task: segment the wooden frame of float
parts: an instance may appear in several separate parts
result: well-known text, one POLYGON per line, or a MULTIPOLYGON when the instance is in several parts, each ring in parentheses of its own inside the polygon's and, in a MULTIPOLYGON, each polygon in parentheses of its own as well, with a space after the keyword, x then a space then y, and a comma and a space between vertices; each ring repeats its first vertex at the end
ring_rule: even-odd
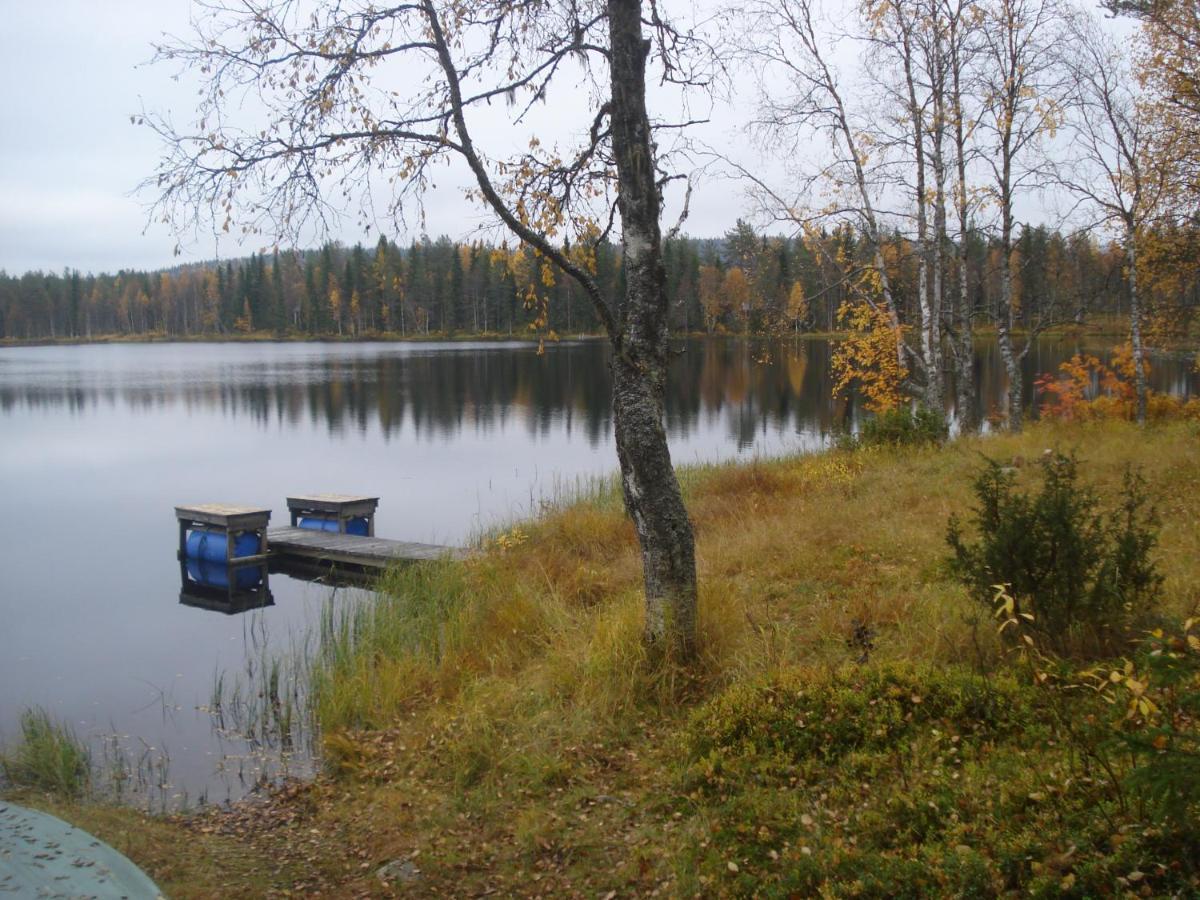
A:
POLYGON ((269 559, 268 532, 267 528, 271 515, 270 509, 219 504, 203 504, 192 506, 175 506, 175 513, 179 528, 179 540, 178 557, 181 561, 186 559, 187 529, 199 525, 219 528, 225 532, 227 541, 226 564, 231 568, 264 563, 269 559), (236 536, 247 531, 253 532, 259 536, 259 553, 250 556, 233 557, 236 536))
POLYGON ((220 611, 229 614, 251 608, 273 605, 273 598, 267 586, 269 554, 268 524, 271 516, 271 509, 220 504, 202 504, 193 506, 176 506, 175 511, 179 532, 179 547, 177 552, 181 581, 180 602, 185 605, 220 611), (229 583, 226 589, 204 585, 191 579, 188 574, 186 546, 188 530, 197 526, 204 526, 224 531, 226 538, 226 556, 225 567, 229 583), (234 572, 246 566, 260 566, 262 576, 257 586, 250 590, 238 589, 234 572), (234 557, 237 536, 246 532, 256 533, 259 543, 259 552, 248 556, 234 557))
POLYGON ((346 534, 348 522, 356 518, 365 518, 367 522, 367 537, 375 537, 374 519, 380 498, 370 496, 335 494, 315 494, 287 497, 286 502, 289 510, 291 527, 296 528, 301 518, 311 515, 320 518, 335 518, 338 523, 338 534, 346 534))

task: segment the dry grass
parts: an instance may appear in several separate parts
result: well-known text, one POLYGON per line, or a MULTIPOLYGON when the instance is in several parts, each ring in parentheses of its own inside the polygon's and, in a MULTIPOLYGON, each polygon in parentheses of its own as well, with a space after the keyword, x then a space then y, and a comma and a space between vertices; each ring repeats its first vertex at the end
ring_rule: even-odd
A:
MULTIPOLYGON (((641 650, 640 564, 633 535, 610 491, 555 510, 541 519, 492 537, 490 550, 468 565, 405 570, 392 575, 387 599, 327 621, 326 652, 316 683, 333 778, 306 789, 304 804, 286 827, 251 832, 249 840, 263 852, 305 863, 288 848, 309 833, 321 835, 311 859, 334 896, 389 893, 372 872, 388 860, 412 857, 422 874, 409 893, 590 894, 672 892, 679 841, 709 828, 697 818, 677 829, 685 798, 671 796, 685 720, 698 703, 734 683, 801 666, 833 670, 863 652, 851 639, 864 626, 873 636, 872 659, 989 666, 997 653, 989 614, 972 603, 944 569, 946 519, 971 508, 971 481, 985 455, 1001 460, 1032 461, 1047 447, 1078 450, 1083 478, 1112 497, 1127 463, 1142 466, 1164 522, 1157 556, 1166 581, 1165 611, 1181 616, 1200 604, 1200 436, 1192 426, 1170 425, 1140 431, 1121 422, 1037 427, 1022 435, 963 440, 939 449, 845 452, 690 470, 682 478, 698 536, 703 658, 689 673, 650 665, 641 650)), ((156 875, 159 861, 132 853, 156 875)))

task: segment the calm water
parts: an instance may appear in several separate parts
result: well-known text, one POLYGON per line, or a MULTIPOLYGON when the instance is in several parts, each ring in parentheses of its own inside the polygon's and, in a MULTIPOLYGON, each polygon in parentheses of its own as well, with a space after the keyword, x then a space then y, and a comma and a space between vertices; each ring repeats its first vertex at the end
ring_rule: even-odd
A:
MULTIPOLYGON (((263 647, 283 648, 296 640, 333 589, 272 575, 274 606, 232 617, 181 605, 173 505, 216 502, 267 506, 286 525, 285 495, 318 491, 381 495, 376 531, 383 536, 438 543, 465 543, 489 526, 537 508, 538 501, 615 467, 605 346, 598 342, 549 344, 543 357, 526 344, 184 344, 0 349, 0 740, 13 737, 21 708, 40 704, 93 741, 100 756, 116 747, 161 804, 242 795, 259 769, 254 742, 217 727, 207 711, 217 672, 244 673, 257 664, 263 647), (152 767, 169 758, 166 778, 152 767)), ((847 409, 830 401, 829 346, 823 342, 771 345, 712 339, 679 345, 667 411, 673 458, 679 462, 792 452, 817 447, 847 409)), ((1155 387, 1187 394, 1197 388, 1184 363, 1160 363, 1154 368, 1155 387)), ((992 355, 980 358, 984 412, 995 407, 1003 386, 992 355)), ((1029 360, 1030 373, 1051 370, 1076 347, 1045 343, 1029 360)))

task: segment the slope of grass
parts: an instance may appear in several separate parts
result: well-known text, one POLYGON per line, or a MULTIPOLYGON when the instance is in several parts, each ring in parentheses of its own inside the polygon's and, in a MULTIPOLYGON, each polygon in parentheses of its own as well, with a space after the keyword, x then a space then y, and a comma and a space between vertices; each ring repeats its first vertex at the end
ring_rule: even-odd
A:
MULTIPOLYGON (((612 488, 491 537, 487 551, 469 563, 394 571, 379 602, 328 611, 313 683, 329 774, 242 813, 213 812, 185 823, 153 825, 202 835, 231 834, 278 869, 246 892, 284 891, 296 879, 326 895, 603 895, 995 896, 1009 891, 1083 895, 1196 891, 1199 847, 1194 829, 1165 824, 1122 780, 1130 762, 1106 745, 1100 727, 1113 713, 1097 696, 1076 695, 1065 705, 1007 661, 992 618, 948 575, 945 530, 950 513, 967 513, 982 453, 1020 466, 1051 447, 1077 450, 1084 478, 1106 496, 1115 496, 1126 464, 1141 465, 1164 523, 1156 556, 1165 579, 1164 619, 1194 615, 1200 595, 1200 437, 1194 427, 1038 426, 1023 435, 964 440, 939 449, 857 451, 685 470, 682 478, 698 536, 703 657, 690 671, 651 666, 640 651, 640 566, 633 534, 612 488)), ((200 866, 193 894, 228 895, 228 871, 211 883, 200 866)), ((157 878, 160 859, 130 851, 157 878)))

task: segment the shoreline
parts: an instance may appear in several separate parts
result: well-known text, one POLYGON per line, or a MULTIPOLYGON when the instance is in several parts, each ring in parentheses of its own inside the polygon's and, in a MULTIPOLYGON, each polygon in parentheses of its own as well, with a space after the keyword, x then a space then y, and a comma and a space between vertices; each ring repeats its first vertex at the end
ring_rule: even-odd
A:
MULTIPOLYGON (((244 334, 169 334, 165 333, 123 334, 24 339, 10 337, 0 338, 0 347, 86 346, 116 344, 148 344, 193 343, 199 344, 388 343, 547 343, 606 340, 606 336, 599 332, 582 332, 570 335, 538 333, 436 333, 421 335, 380 332, 355 335, 253 332, 244 334)), ((849 333, 844 331, 772 332, 746 332, 671 332, 670 340, 715 339, 768 341, 845 340, 849 333)), ((1127 330, 1119 321, 1104 320, 1077 325, 1071 324, 1048 329, 1040 334, 1039 338, 1085 337, 1123 339, 1127 330)), ((1187 342, 1152 349, 1156 352, 1189 353, 1200 349, 1200 339, 1189 338, 1187 342)), ((995 328, 991 325, 976 328, 975 341, 995 340, 995 328)), ((1012 332, 1015 337, 1028 338, 1028 331, 1017 328, 1012 332)))
MULTIPOLYGON (((1031 425, 1024 434, 971 437, 935 448, 831 450, 800 456, 682 467, 681 478, 698 534, 705 660, 699 671, 667 690, 637 653, 640 570, 629 527, 614 496, 599 494, 511 526, 471 568, 396 576, 391 596, 428 599, 414 608, 392 599, 404 639, 351 659, 325 682, 324 770, 310 783, 288 785, 225 810, 211 809, 183 817, 151 817, 133 810, 35 797, 31 802, 115 841, 173 896, 272 895, 301 886, 335 895, 391 896, 386 874, 414 895, 474 894, 709 895, 767 891, 795 873, 846 891, 865 873, 894 888, 935 872, 928 891, 958 891, 966 857, 985 885, 1004 874, 1010 843, 1020 858, 1043 858, 1067 839, 1078 840, 1078 877, 1091 888, 1133 870, 1161 880, 1152 839, 1107 847, 1105 814, 1126 822, 1112 798, 1085 779, 1069 779, 1072 749, 1039 718, 1039 698, 1002 655, 989 610, 978 611, 942 568, 947 515, 968 512, 980 458, 1036 460, 1046 447, 1079 448, 1085 479, 1111 498, 1129 462, 1143 466, 1164 519, 1159 557, 1169 579, 1163 614, 1184 617, 1200 556, 1200 532, 1169 524, 1192 514, 1200 488, 1194 427, 1099 422, 1031 425), (827 748, 776 773, 772 756, 748 750, 753 779, 738 777, 738 758, 697 755, 696 736, 739 715, 773 715, 794 683, 817 702, 832 679, 867 679, 879 671, 929 706, 940 694, 997 684, 1019 727, 976 739, 972 716, 909 727, 898 746, 840 748, 837 729, 855 724, 829 707, 827 748), (906 837, 915 810, 938 808, 917 837, 906 837), (771 692, 768 706, 746 706, 764 683, 771 692), (877 785, 864 793, 860 766, 877 785), (989 681, 969 672, 982 665, 989 681)), ((1065 875, 1018 872, 1023 888, 1053 888, 1065 875)))

